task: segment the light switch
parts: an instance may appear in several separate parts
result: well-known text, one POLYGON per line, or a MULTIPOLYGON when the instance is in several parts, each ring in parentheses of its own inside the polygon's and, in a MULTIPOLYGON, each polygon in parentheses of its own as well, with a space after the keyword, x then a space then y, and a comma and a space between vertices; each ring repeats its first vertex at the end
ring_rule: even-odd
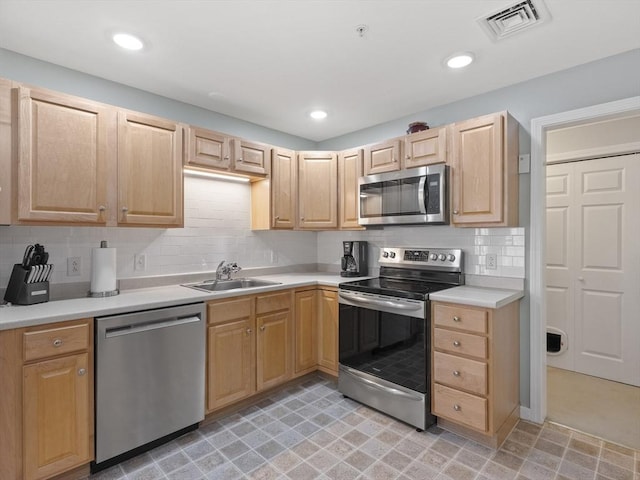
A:
POLYGON ((528 173, 530 172, 530 154, 522 154, 524 155, 519 155, 519 159, 518 157, 519 163, 518 162, 519 169, 519 174, 528 173))

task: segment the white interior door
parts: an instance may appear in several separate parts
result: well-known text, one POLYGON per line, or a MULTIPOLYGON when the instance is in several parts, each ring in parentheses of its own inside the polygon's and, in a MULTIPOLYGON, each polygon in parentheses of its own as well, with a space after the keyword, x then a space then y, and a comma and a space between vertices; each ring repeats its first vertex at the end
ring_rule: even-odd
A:
POLYGON ((549 364, 587 374, 634 385, 640 386, 640 155, 636 154, 547 166, 547 312, 548 324, 567 331, 569 350, 565 355, 548 358, 549 364))

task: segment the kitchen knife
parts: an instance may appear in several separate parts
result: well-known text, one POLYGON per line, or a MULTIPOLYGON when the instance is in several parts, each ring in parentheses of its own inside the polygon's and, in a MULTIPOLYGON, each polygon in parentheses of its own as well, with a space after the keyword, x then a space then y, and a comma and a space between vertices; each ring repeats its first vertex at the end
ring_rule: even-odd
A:
POLYGON ((29 268, 31 261, 31 257, 33 253, 34 247, 33 245, 28 245, 25 250, 23 257, 22 265, 25 269, 29 268))
POLYGON ((29 269, 29 273, 27 275, 26 283, 32 283, 34 275, 35 275, 35 271, 34 267, 30 267, 29 269))
POLYGON ((48 264, 47 267, 48 267, 46 275, 45 281, 49 281, 50 278, 53 270, 54 266, 53 264, 48 264))
POLYGON ((41 272, 41 265, 37 264, 33 266, 35 272, 33 280, 33 283, 37 283, 39 280, 41 272))

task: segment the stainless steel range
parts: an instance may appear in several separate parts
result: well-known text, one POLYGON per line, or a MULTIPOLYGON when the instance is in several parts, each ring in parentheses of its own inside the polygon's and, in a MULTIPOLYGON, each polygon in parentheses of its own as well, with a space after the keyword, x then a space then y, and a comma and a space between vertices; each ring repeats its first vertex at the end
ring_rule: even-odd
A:
POLYGON ((338 390, 346 396, 397 418, 421 430, 425 429, 436 421, 430 410, 430 316, 429 293, 464 284, 463 266, 463 251, 458 249, 424 248, 382 248, 380 254, 380 277, 339 284, 339 367, 338 390))

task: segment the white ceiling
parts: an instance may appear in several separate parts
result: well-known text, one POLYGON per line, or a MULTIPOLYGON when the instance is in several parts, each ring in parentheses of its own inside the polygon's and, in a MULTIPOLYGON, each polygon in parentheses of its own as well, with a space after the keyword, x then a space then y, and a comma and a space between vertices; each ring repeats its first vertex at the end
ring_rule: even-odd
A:
POLYGON ((327 139, 522 81, 640 47, 640 0, 544 0, 552 19, 499 42, 492 42, 474 19, 513 4, 513 0, 213 0, 0 0, 0 47, 316 141, 327 139), (110 36, 119 30, 137 34, 147 45, 141 52, 125 52, 111 43, 110 36), (477 62, 462 70, 453 72, 443 66, 443 58, 461 49, 475 52, 477 62), (327 109, 330 117, 320 122, 309 119, 308 112, 316 108, 327 109), (369 27, 364 37, 358 35, 355 28, 363 23, 369 27))

